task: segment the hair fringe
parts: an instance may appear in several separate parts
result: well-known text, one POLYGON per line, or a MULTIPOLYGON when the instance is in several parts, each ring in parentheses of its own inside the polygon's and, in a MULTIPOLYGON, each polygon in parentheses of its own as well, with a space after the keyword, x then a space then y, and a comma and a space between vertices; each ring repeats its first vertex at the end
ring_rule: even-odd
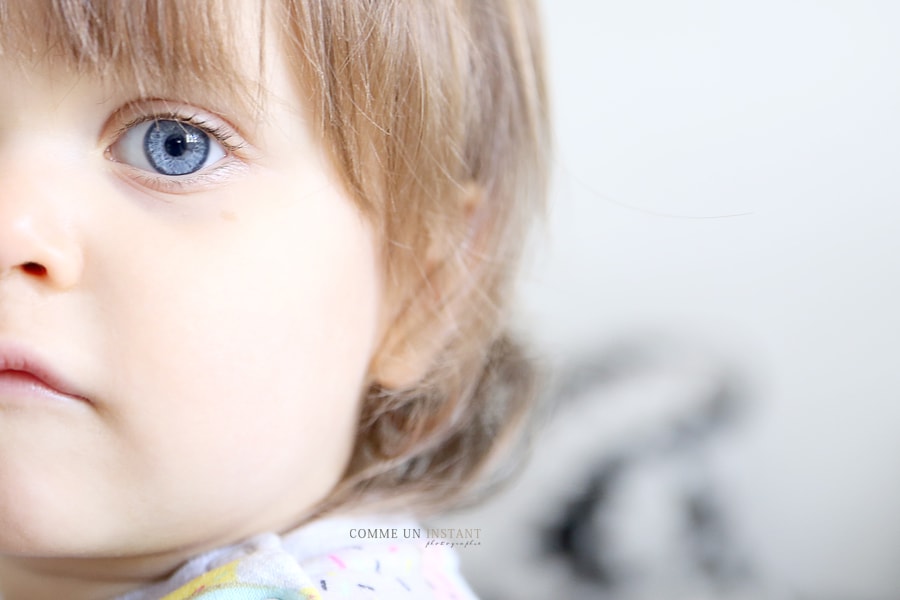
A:
MULTIPOLYGON (((200 89, 238 103, 241 109, 258 109, 258 89, 250 89, 239 65, 251 58, 242 53, 234 35, 239 29, 234 12, 222 8, 222 0, 130 0, 126 1, 46 0, 23 2, 0 1, 0 15, 4 23, 4 36, 0 41, 0 54, 13 54, 24 67, 41 62, 52 54, 56 66, 64 67, 76 73, 97 77, 112 89, 135 89, 138 96, 177 96, 186 90, 196 93, 200 89)), ((261 2, 259 14, 264 15, 266 2, 261 2)), ((258 62, 248 64, 252 70, 258 62)), ((265 32, 260 28, 260 40, 265 32)))

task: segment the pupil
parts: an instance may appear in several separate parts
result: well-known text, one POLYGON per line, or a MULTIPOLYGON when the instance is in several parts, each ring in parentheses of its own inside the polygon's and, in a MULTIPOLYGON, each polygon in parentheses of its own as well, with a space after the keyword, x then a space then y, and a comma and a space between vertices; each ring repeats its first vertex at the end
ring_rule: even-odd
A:
POLYGON ((183 134, 175 134, 166 138, 164 144, 165 150, 170 156, 179 157, 183 155, 186 150, 187 143, 183 134))

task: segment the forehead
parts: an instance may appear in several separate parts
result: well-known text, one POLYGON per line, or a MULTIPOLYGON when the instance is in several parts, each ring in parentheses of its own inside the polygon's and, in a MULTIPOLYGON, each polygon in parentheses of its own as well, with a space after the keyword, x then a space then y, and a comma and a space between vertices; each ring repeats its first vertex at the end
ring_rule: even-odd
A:
POLYGON ((259 75, 263 63, 265 0, 0 0, 0 53, 6 61, 15 60, 24 68, 40 64, 99 79, 112 87, 135 90, 138 95, 163 95, 174 98, 189 90, 196 92, 198 88, 211 95, 228 97, 249 104, 254 101, 253 82, 260 86, 259 75))

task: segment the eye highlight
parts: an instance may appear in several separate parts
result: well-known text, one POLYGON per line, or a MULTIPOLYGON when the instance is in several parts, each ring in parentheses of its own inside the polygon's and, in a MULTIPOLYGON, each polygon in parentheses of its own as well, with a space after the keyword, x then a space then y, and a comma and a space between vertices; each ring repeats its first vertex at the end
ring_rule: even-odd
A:
POLYGON ((180 176, 192 174, 225 158, 226 152, 222 145, 201 129, 181 120, 167 119, 153 119, 137 123, 129 127, 110 149, 111 154, 114 159, 140 169, 167 176, 180 176))

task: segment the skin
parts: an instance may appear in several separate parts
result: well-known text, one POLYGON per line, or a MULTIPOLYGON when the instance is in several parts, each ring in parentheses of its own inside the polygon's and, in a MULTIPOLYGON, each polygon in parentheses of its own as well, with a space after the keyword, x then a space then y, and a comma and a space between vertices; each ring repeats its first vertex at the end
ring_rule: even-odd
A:
POLYGON ((269 51, 265 118, 259 121, 222 101, 198 95, 136 104, 142 112, 174 107, 227 123, 243 147, 174 188, 157 176, 126 164, 116 134, 129 119, 134 90, 114 90, 44 64, 26 70, 0 54, 0 259, 0 342, 28 348, 74 385, 88 402, 37 402, 0 396, 0 591, 4 598, 105 598, 165 576, 188 556, 264 531, 285 531, 298 524, 339 479, 351 452, 361 394, 372 379, 371 367, 387 323, 377 239, 326 163, 321 148, 308 132, 298 94, 278 53, 269 51))

